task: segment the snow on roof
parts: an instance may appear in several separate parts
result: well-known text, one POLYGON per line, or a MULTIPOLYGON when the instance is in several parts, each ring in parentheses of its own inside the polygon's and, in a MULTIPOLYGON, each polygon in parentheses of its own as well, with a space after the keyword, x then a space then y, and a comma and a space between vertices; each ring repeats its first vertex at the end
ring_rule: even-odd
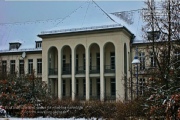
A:
POLYGON ((78 9, 71 14, 67 16, 53 28, 45 31, 42 31, 40 35, 47 34, 64 33, 68 32, 83 31, 98 29, 103 29, 114 26, 115 27, 120 26, 122 27, 120 23, 118 23, 111 18, 111 17, 92 1, 89 1, 84 4, 78 9))
POLYGON ((109 14, 111 18, 115 20, 117 23, 121 23, 121 25, 125 27, 131 32, 135 35, 134 42, 143 41, 142 32, 142 27, 144 23, 142 18, 141 15, 141 10, 133 10, 135 11, 125 12, 117 12, 109 14))
POLYGON ((67 16, 53 28, 45 31, 42 31, 39 35, 55 34, 60 33, 66 33, 75 32, 86 31, 103 29, 112 28, 122 27, 126 27, 131 33, 135 35, 134 43, 135 42, 144 40, 143 39, 141 35, 142 35, 142 31, 141 31, 143 23, 141 15, 141 11, 139 10, 127 12, 126 12, 107 13, 99 7, 95 2, 91 1, 87 2, 73 13, 67 16), (130 16, 130 20, 129 18, 130 16))

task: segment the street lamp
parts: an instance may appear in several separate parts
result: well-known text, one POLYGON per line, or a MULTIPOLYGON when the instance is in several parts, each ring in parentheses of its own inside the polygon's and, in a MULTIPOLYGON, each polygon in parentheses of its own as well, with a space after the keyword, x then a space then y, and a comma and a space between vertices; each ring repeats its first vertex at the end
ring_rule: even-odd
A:
POLYGON ((140 60, 138 58, 138 48, 136 46, 135 55, 135 56, 132 62, 132 64, 136 65, 137 70, 136 73, 136 81, 137 79, 136 83, 137 85, 136 86, 136 91, 137 89, 136 93, 138 98, 138 90, 139 92, 138 87, 138 83, 139 85, 138 80, 138 64, 140 64, 140 60))

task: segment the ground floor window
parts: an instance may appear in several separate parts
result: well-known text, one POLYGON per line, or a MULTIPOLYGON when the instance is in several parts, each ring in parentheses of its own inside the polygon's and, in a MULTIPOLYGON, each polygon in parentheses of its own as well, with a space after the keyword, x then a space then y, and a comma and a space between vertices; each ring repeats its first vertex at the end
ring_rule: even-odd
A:
POLYGON ((66 83, 65 82, 67 81, 63 80, 63 89, 62 93, 63 91, 63 96, 65 96, 66 92, 66 83))
POLYGON ((115 96, 116 92, 116 87, 115 78, 111 78, 111 95, 114 96, 115 96))
POLYGON ((100 79, 98 77, 97 82, 97 96, 100 96, 100 79))
POLYGON ((11 74, 15 74, 15 60, 11 60, 10 63, 10 72, 11 74))

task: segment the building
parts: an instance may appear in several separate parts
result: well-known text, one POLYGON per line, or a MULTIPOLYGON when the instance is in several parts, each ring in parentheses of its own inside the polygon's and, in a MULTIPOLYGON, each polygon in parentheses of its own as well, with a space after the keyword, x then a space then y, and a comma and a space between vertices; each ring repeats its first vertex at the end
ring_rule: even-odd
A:
POLYGON ((3 49, 0 51, 0 55, 2 63, 2 72, 13 74, 16 72, 19 74, 31 74, 34 68, 35 70, 35 75, 42 78, 43 81, 47 82, 50 87, 52 95, 61 99, 70 98, 73 100, 77 99, 84 100, 99 100, 103 101, 108 100, 126 100, 130 99, 130 91, 127 87, 131 86, 128 81, 131 77, 130 70, 131 69, 132 55, 134 49, 132 45, 133 41, 135 42, 138 36, 134 34, 134 30, 129 27, 132 23, 129 21, 130 25, 127 24, 122 20, 123 18, 120 13, 108 14, 98 8, 93 6, 89 6, 90 11, 86 11, 84 18, 78 17, 83 15, 85 11, 79 10, 79 14, 73 14, 60 23, 60 27, 40 32, 38 36, 43 39, 29 43, 35 46, 27 49, 26 44, 20 41, 15 41, 9 42, 9 49, 3 49), (94 12, 93 9, 98 9, 98 12, 94 12))

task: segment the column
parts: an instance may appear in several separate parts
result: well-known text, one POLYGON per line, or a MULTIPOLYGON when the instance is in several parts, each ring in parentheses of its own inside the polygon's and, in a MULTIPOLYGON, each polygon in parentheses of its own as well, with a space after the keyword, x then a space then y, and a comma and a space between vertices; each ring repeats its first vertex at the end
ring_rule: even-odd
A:
POLYGON ((85 49, 86 53, 85 52, 86 60, 86 99, 87 101, 90 100, 90 87, 89 74, 89 58, 90 60, 89 56, 90 56, 89 52, 90 54, 89 47, 86 47, 86 51, 85 49))
POLYGON ((124 58, 122 57, 123 55, 124 45, 123 43, 121 44, 116 44, 115 47, 115 67, 116 65, 115 69, 116 71, 115 70, 116 76, 115 74, 116 78, 115 80, 116 86, 116 101, 120 101, 119 100, 123 101, 124 99, 124 92, 125 94, 124 89, 124 80, 122 80, 123 75, 124 77, 123 73, 124 69, 123 71, 124 66, 123 62, 124 58))
POLYGON ((100 94, 101 92, 100 96, 100 100, 103 101, 104 101, 104 99, 105 95, 104 97, 105 92, 103 91, 105 91, 104 86, 105 88, 104 83, 105 83, 104 80, 104 50, 103 46, 100 46, 100 94))
POLYGON ((71 67, 72 65, 71 71, 72 69, 72 81, 71 79, 72 83, 72 92, 71 90, 72 94, 72 100, 74 101, 75 100, 76 90, 76 85, 75 72, 75 59, 76 61, 75 56, 75 50, 73 47, 71 51, 72 51, 72 59, 71 57, 72 61, 71 65, 72 63, 71 67))
POLYGON ((62 64, 62 60, 61 49, 60 47, 58 50, 58 97, 61 101, 62 97, 62 77, 61 75, 62 71, 61 73, 62 68, 61 70, 62 66, 61 68, 62 64))

